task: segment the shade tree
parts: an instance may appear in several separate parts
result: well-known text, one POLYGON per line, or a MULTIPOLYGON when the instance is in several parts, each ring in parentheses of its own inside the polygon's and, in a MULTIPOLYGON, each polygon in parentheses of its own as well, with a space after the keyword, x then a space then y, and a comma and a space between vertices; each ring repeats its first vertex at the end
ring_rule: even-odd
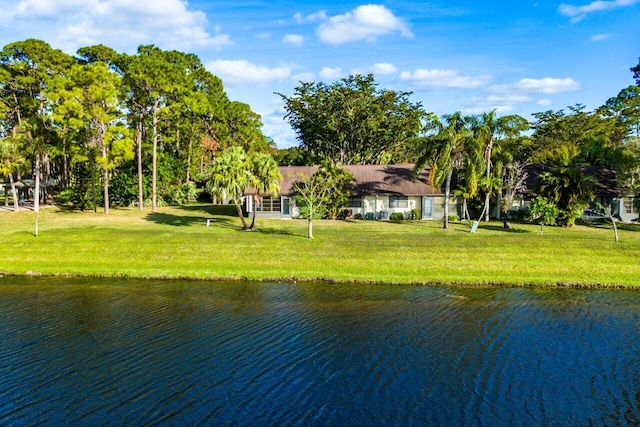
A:
POLYGON ((49 169, 49 154, 56 141, 51 118, 51 103, 47 90, 53 78, 65 72, 73 62, 73 58, 60 50, 54 49, 48 44, 40 40, 29 39, 24 41, 8 44, 0 52, 0 67, 3 71, 1 75, 2 94, 3 102, 10 112, 12 133, 23 135, 23 148, 33 160, 33 172, 35 183, 34 211, 38 213, 41 194, 41 164, 46 163, 44 171, 46 176, 49 169))
POLYGON ((409 99, 411 92, 400 92, 378 88, 372 74, 350 76, 331 84, 320 82, 301 83, 291 96, 280 95, 285 104, 285 117, 296 133, 301 147, 308 151, 312 156, 321 161, 327 159, 340 164, 378 164, 392 161, 395 154, 416 143, 426 115, 420 103, 412 103, 409 99))

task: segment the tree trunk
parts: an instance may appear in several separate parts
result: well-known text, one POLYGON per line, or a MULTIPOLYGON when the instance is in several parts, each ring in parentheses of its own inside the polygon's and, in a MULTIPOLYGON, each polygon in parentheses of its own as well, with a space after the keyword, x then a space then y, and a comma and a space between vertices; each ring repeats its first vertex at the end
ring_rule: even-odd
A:
POLYGON ((490 195, 488 191, 487 190, 485 197, 485 209, 484 207, 485 215, 485 222, 489 222, 490 218, 490 212, 489 214, 490 206, 490 195))
POLYGON ((467 198, 465 197, 463 197, 463 201, 462 216, 462 220, 464 220, 468 219, 467 214, 467 198))
POLYGON ((254 230, 256 217, 256 208, 259 201, 259 199, 257 195, 254 195, 253 198, 253 202, 252 217, 252 221, 250 226, 249 229, 254 230))
POLYGON ((34 201, 34 212, 37 213, 39 212, 39 205, 40 199, 39 201, 40 189, 40 154, 36 152, 35 159, 35 168, 34 172, 35 178, 34 201))
MULTIPOLYGON (((104 215, 109 214, 110 201, 109 200, 109 174, 106 165, 103 168, 103 175, 104 209, 104 215)), ((102 155, 106 161, 107 155, 106 147, 103 141, 102 151, 102 155)))
POLYGON ((91 154, 90 158, 90 162, 91 182, 92 194, 93 208, 94 212, 97 212, 97 199, 95 181, 95 156, 91 154))
POLYGON ((188 153, 187 160, 187 164, 186 179, 185 183, 189 183, 190 179, 190 172, 192 153, 192 138, 189 138, 188 153))
POLYGON ((158 121, 157 112, 154 110, 152 118, 153 130, 153 142, 152 165, 152 212, 157 212, 157 152, 158 138, 157 127, 158 121))
POLYGON ((313 238, 313 228, 312 217, 309 217, 308 222, 308 238, 311 239, 313 238))
POLYGON ((137 161, 138 183, 138 200, 139 210, 142 211, 144 206, 143 186, 142 165, 142 114, 139 114, 139 120, 137 126, 136 144, 137 146, 137 161))
POLYGON ((63 141, 63 151, 62 155, 63 165, 62 178, 63 182, 62 183, 62 187, 63 189, 67 189, 69 181, 69 170, 68 157, 66 145, 67 145, 66 138, 63 141))
POLYGON ((609 219, 611 220, 613 226, 615 243, 619 243, 619 239, 618 230, 616 225, 616 221, 612 214, 612 210, 610 207, 608 210, 609 219))
POLYGON ((14 212, 18 212, 19 208, 19 201, 17 195, 17 193, 14 180, 13 179, 13 174, 11 173, 10 172, 9 177, 14 205, 14 212))
POLYGON ((490 199, 490 181, 491 159, 493 141, 493 137, 491 137, 489 143, 487 147, 486 162, 487 167, 486 168, 487 187, 486 191, 485 200, 485 222, 488 222, 490 218, 490 205, 489 207, 490 199))
POLYGON ((238 215, 240 219, 244 230, 245 230, 248 228, 243 214, 242 211, 242 209, 239 203, 238 204, 238 199, 233 198, 236 207, 238 215))
POLYGON ((447 175, 445 186, 445 199, 443 225, 443 229, 448 230, 449 218, 449 208, 450 194, 450 190, 452 175, 452 171, 451 169, 447 175))

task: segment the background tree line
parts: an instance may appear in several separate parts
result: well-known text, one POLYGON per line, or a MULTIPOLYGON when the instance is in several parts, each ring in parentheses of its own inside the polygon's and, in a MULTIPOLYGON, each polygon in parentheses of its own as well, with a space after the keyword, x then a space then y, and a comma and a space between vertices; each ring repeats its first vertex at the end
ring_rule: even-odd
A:
MULTIPOLYGON (((102 205, 106 214, 110 205, 149 205, 153 211, 164 203, 180 203, 194 195, 195 182, 209 179, 209 169, 217 154, 232 146, 238 146, 249 152, 273 152, 274 144, 261 133, 261 118, 246 104, 229 100, 220 79, 206 70, 197 56, 176 51, 164 51, 152 45, 140 46, 134 55, 123 54, 103 45, 80 48, 73 57, 40 40, 30 39, 6 45, 0 52, 0 173, 10 181, 16 207, 18 202, 13 181, 27 176, 35 179, 35 193, 47 198, 54 183, 62 200, 81 210, 102 205)), ((36 196, 33 210, 38 211, 41 198, 36 196)))

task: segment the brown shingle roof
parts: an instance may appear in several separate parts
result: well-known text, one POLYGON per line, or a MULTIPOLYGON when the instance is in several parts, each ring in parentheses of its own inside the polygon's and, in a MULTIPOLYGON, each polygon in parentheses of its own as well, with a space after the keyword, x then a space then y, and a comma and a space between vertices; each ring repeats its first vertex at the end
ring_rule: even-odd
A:
MULTIPOLYGON (((359 196, 376 194, 383 195, 421 195, 442 194, 431 186, 429 182, 429 173, 426 169, 421 172, 415 181, 412 181, 411 176, 414 166, 413 164, 405 164, 401 165, 346 165, 341 167, 349 171, 354 177, 352 194, 359 196)), ((284 166, 279 168, 283 178, 280 193, 284 195, 291 195, 294 182, 299 181, 302 175, 309 177, 317 170, 319 166, 284 166)))

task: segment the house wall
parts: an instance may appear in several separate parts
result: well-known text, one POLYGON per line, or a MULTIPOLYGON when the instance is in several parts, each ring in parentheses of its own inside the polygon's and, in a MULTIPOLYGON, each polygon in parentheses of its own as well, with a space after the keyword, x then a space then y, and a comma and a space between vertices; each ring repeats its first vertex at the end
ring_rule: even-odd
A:
MULTIPOLYGON (((365 219, 388 220, 393 213, 402 213, 406 219, 411 218, 411 213, 412 209, 417 209, 419 213, 419 218, 427 220, 441 220, 444 215, 444 196, 407 196, 406 203, 400 202, 401 207, 391 207, 390 196, 386 195, 380 195, 378 196, 365 196, 361 198, 358 206, 346 206, 345 209, 351 210, 352 216, 361 215, 365 219), (424 211, 425 205, 425 199, 429 199, 431 204, 431 210, 430 214, 424 211)), ((286 196, 281 196, 281 207, 280 211, 263 211, 258 208, 256 216, 262 218, 280 218, 284 219, 293 218, 300 218, 300 213, 294 202, 286 196), (288 214, 283 212, 285 208, 285 198, 290 201, 288 214)), ((452 197, 450 201, 449 215, 461 215, 460 201, 452 197)), ((250 212, 253 207, 250 201, 246 209, 250 212)))
MULTIPOLYGON (((442 220, 444 217, 445 196, 435 196, 434 199, 434 210, 432 219, 438 220, 442 220)), ((462 212, 461 213, 462 208, 460 199, 455 197, 450 197, 449 204, 449 215, 456 215, 461 216, 462 212)))
POLYGON ((634 196, 628 196, 617 199, 618 207, 618 211, 621 221, 628 222, 638 219, 639 215, 638 211, 634 205, 634 196))

